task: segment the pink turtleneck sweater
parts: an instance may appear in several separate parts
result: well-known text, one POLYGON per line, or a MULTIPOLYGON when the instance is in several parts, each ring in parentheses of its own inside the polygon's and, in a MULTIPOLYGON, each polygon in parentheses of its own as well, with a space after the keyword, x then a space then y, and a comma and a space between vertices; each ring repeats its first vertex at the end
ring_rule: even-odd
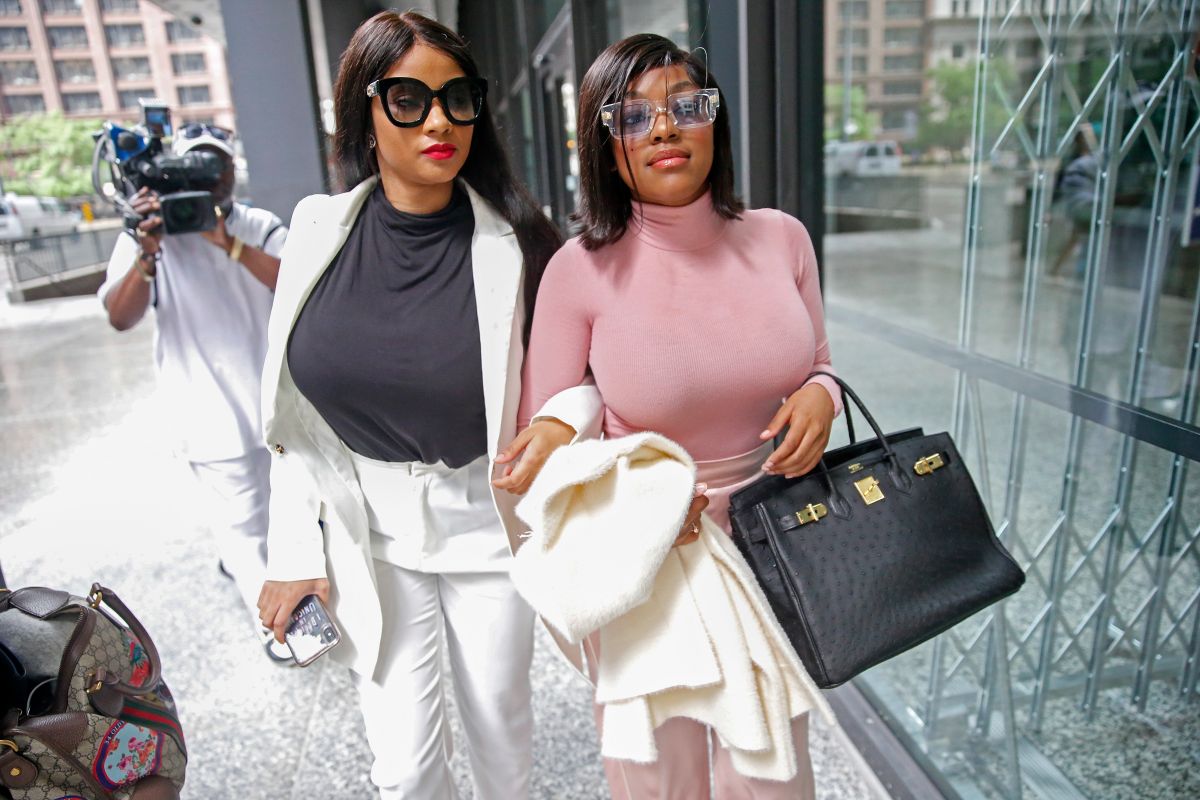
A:
MULTIPOLYGON (((691 205, 676 207, 636 203, 625 235, 614 244, 589 252, 573 238, 550 260, 540 287, 524 371, 520 421, 523 428, 545 401, 562 390, 579 384, 590 369, 605 404, 603 431, 609 437, 654 430, 683 445, 697 462, 702 481, 710 471, 710 513, 724 524, 727 495, 752 479, 771 450, 758 438, 785 398, 799 388, 814 369, 831 370, 814 250, 806 229, 797 219, 775 209, 745 211, 740 220, 725 220, 716 214, 707 193, 691 205), (724 469, 707 469, 706 462, 724 462, 724 469)), ((840 395, 825 378, 823 382, 840 410, 840 395)))

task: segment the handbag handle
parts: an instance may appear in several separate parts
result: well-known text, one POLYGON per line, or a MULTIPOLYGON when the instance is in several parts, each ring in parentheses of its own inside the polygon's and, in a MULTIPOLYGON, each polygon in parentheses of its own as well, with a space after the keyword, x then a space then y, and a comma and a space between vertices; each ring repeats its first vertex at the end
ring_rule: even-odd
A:
MULTIPOLYGON (((899 460, 882 430, 873 416, 859 397, 847 383, 839 377, 829 372, 823 371, 814 371, 809 377, 820 375, 828 378, 834 381, 842 391, 844 408, 848 411, 849 406, 845 401, 848 397, 858 409, 872 430, 885 453, 891 467, 889 471, 895 484, 899 487, 906 490, 912 485, 910 480, 900 465, 899 460)), ((820 467, 827 476, 827 471, 822 460, 820 467)), ((851 442, 855 441, 853 437, 853 431, 850 427, 851 442)), ((847 421, 849 426, 849 415, 847 421)))
MULTIPOLYGON (((848 434, 849 443, 853 444, 857 442, 851 410, 852 406, 846 402, 846 394, 839 381, 838 387, 842 396, 843 410, 843 414, 848 434)), ((835 377, 823 371, 815 371, 806 378, 801 387, 807 386, 811 381, 814 376, 820 375, 824 376, 835 377)))
POLYGON ((162 672, 160 656, 148 633, 136 617, 114 592, 98 583, 93 584, 88 596, 88 605, 98 611, 101 604, 107 605, 130 630, 137 638, 146 653, 150 668, 146 679, 140 687, 123 682, 117 675, 110 675, 103 667, 97 670, 92 685, 87 688, 90 696, 103 689, 116 692, 125 696, 139 696, 154 693, 160 684, 162 672))

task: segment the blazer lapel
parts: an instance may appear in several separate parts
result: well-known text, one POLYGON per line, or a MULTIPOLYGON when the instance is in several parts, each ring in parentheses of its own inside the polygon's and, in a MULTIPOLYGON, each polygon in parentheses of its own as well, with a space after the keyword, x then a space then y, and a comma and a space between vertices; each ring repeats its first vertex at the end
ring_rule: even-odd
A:
POLYGON ((264 388, 263 419, 264 432, 270 433, 275 416, 280 380, 286 367, 286 347, 296 320, 316 284, 344 244, 361 208, 377 181, 373 176, 344 194, 314 199, 317 204, 302 214, 295 214, 288 235, 292 247, 285 246, 285 263, 277 284, 268 329, 268 352, 264 363, 263 384, 264 388))
POLYGON ((473 277, 479 327, 486 420, 489 437, 488 456, 494 459, 504 432, 503 424, 509 378, 511 348, 513 344, 514 326, 523 274, 521 253, 511 227, 474 190, 467 186, 475 221, 471 252, 473 277))
POLYGON ((287 326, 288 332, 292 329, 304 305, 316 284, 344 244, 362 206, 378 180, 373 177, 364 181, 347 193, 330 197, 321 219, 306 220, 301 223, 315 226, 314 235, 308 243, 311 248, 296 265, 299 272, 290 284, 295 293, 288 305, 287 326))

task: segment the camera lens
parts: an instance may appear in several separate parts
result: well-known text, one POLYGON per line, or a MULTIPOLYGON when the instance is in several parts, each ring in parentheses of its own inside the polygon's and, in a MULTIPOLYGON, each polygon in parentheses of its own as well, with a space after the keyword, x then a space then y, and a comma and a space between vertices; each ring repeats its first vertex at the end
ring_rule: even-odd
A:
POLYGON ((187 228, 194 224, 197 217, 197 208, 192 202, 180 202, 171 206, 170 224, 172 228, 187 228))
POLYGON ((166 234, 194 233, 213 229, 217 223, 211 194, 207 192, 178 192, 162 196, 160 206, 166 234))
POLYGON ((336 635, 334 629, 331 625, 327 625, 322 628, 321 635, 321 639, 323 643, 329 643, 335 641, 336 635))

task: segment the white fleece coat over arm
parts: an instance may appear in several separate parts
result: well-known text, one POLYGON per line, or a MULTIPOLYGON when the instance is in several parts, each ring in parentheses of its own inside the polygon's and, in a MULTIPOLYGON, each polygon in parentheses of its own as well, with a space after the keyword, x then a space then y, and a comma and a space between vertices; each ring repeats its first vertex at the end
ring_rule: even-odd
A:
POLYGON ((695 465, 682 447, 658 434, 646 433, 610 440, 581 442, 555 451, 517 511, 532 531, 515 559, 511 575, 519 591, 548 623, 574 642, 599 629, 600 641, 596 701, 603 706, 602 754, 609 757, 650 763, 658 758, 652 731, 670 717, 685 716, 711 725, 730 754, 735 769, 751 778, 790 780, 797 768, 789 720, 813 709, 832 722, 833 714, 793 651, 745 561, 722 529, 704 517, 699 541, 676 549, 673 545, 693 495, 695 465))

